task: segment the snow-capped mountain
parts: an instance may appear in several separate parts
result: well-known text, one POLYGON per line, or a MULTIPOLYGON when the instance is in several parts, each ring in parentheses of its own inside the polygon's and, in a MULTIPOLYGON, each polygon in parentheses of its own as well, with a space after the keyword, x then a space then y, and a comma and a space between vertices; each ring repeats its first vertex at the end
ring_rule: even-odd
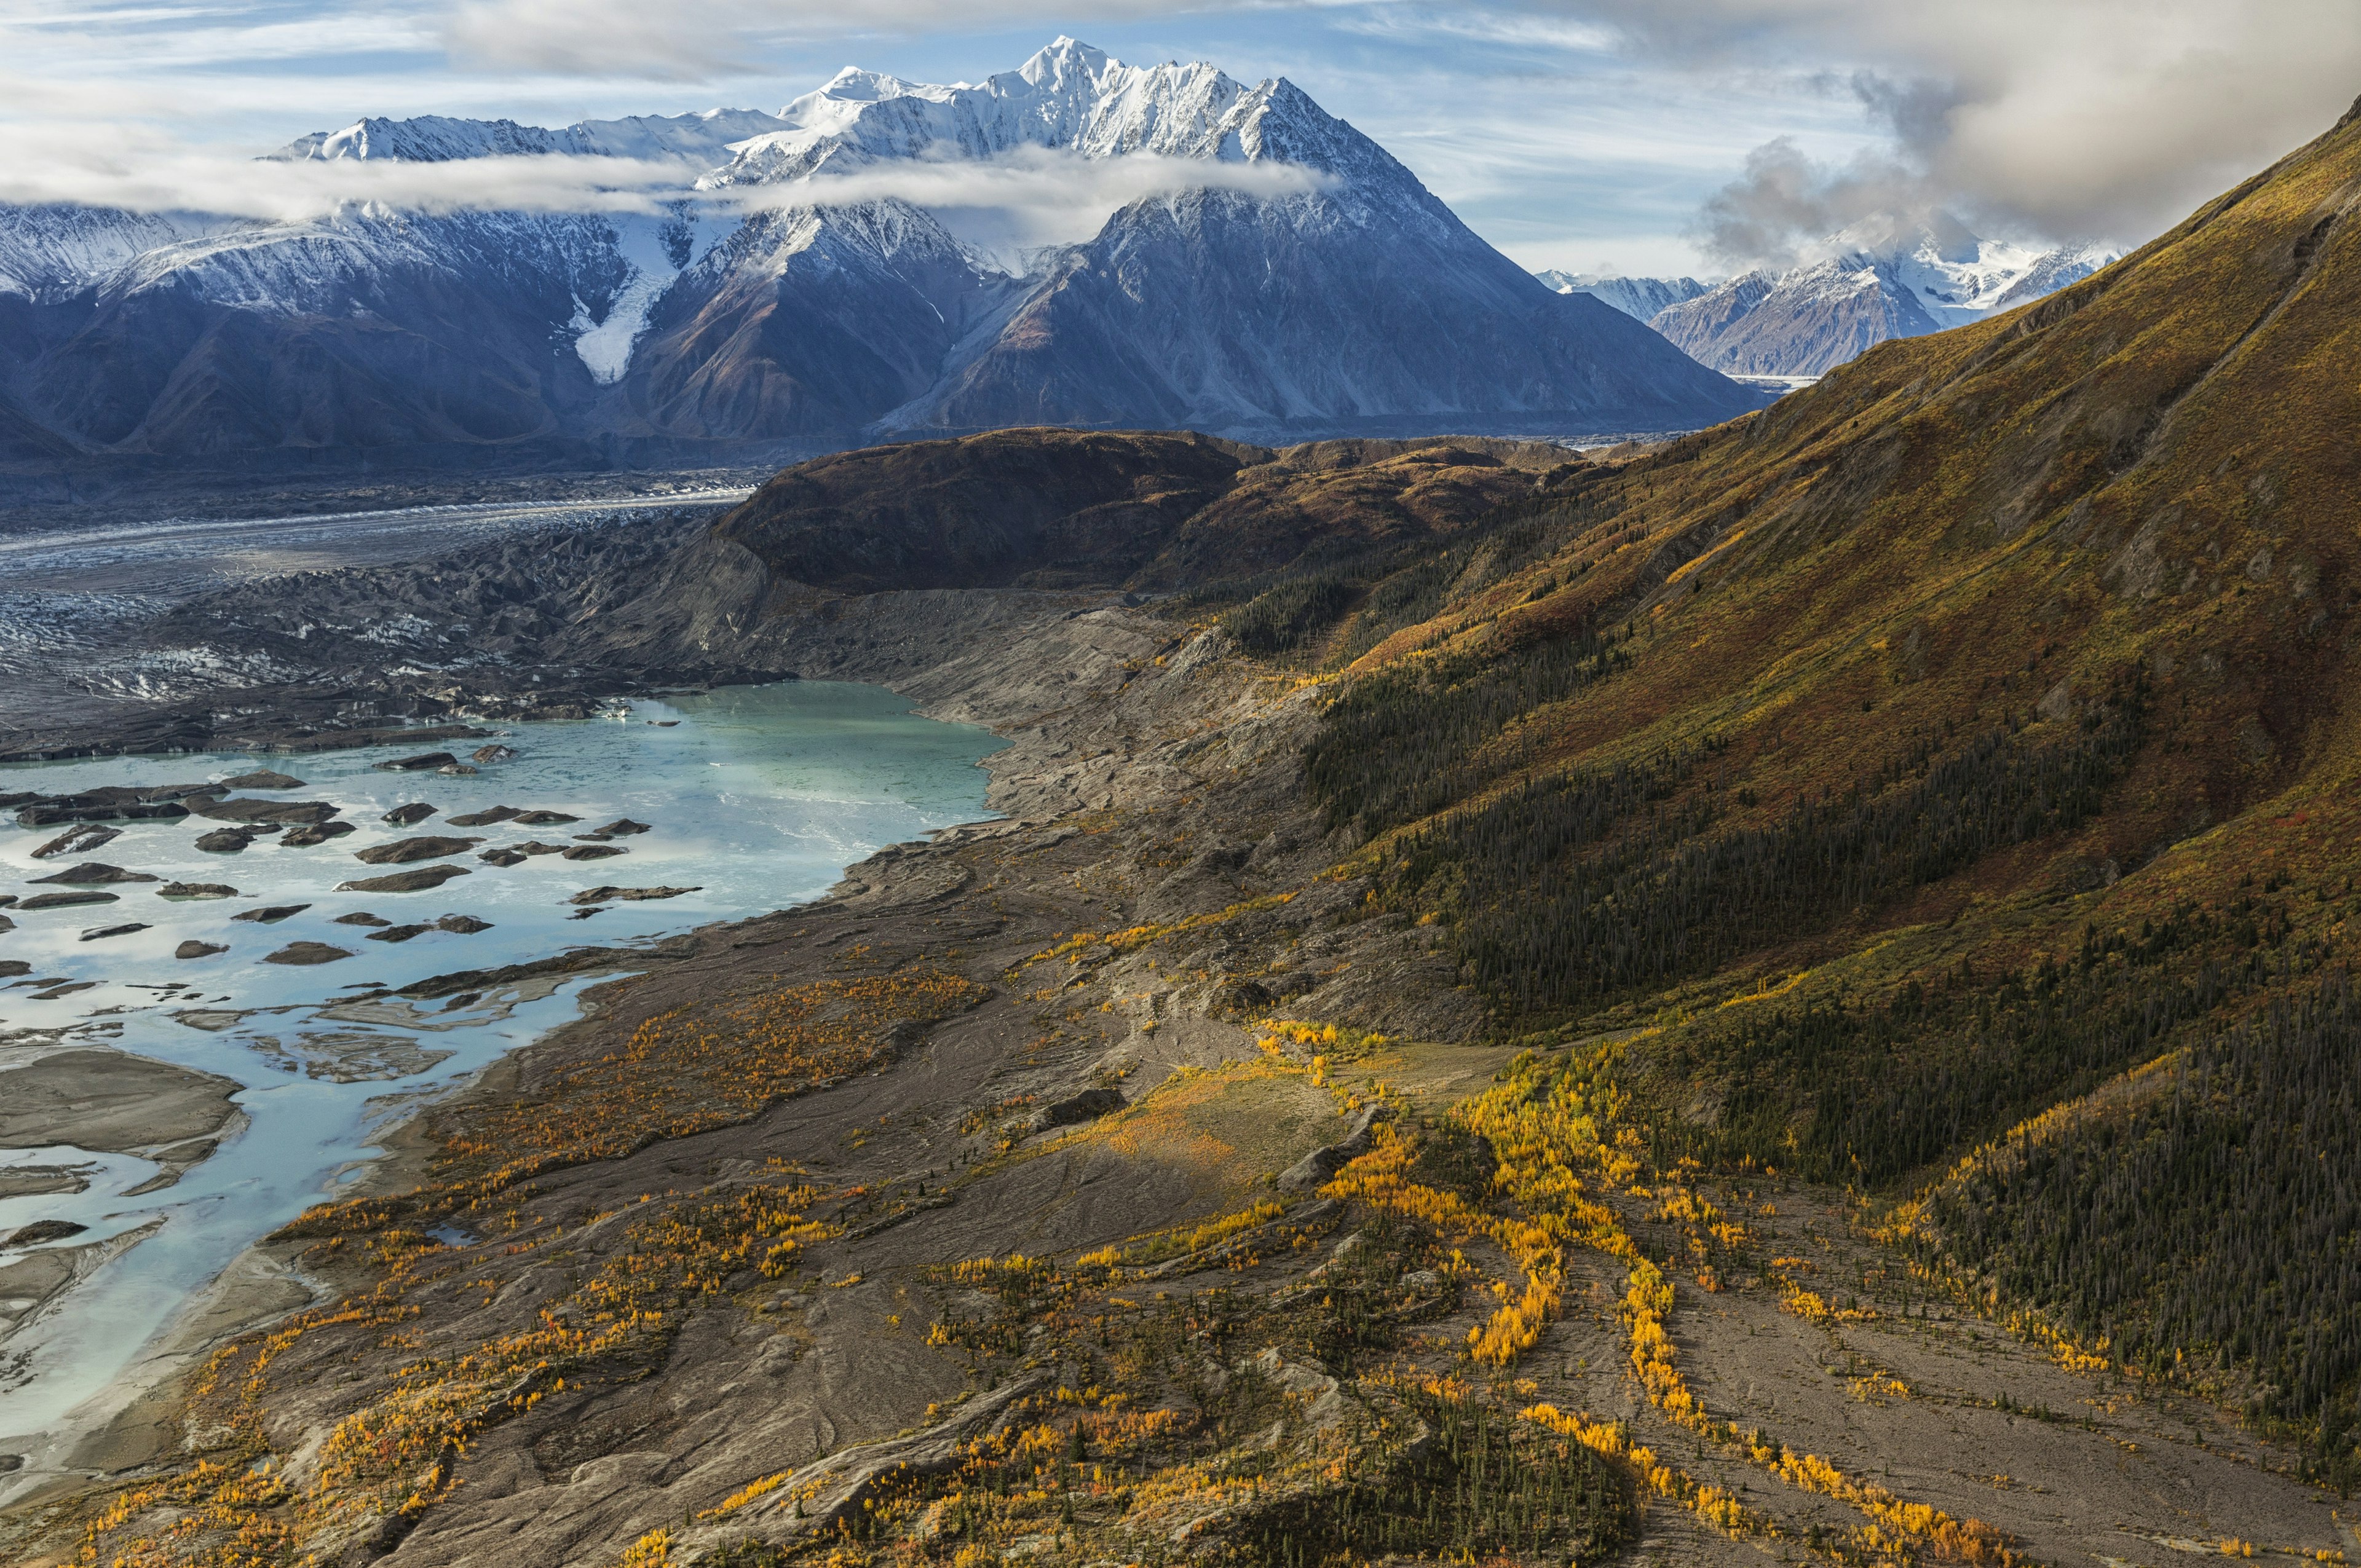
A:
POLYGON ((1940 214, 1921 226, 1875 220, 1841 231, 1819 247, 1823 258, 1785 271, 1752 270, 1691 298, 1668 304, 1650 318, 1650 325, 1700 361, 1731 375, 1818 376, 1888 338, 1919 335, 1970 323, 2028 302, 2095 272, 2122 254, 2113 247, 2083 246, 2045 250, 1977 237, 1954 219, 1940 214))
POLYGON ((1708 286, 1692 278, 1637 278, 1599 274, 1570 274, 1559 269, 1547 269, 1534 275, 1545 285, 1560 294, 1587 293, 1640 322, 1648 322, 1668 306, 1706 293, 1708 286))
POLYGON ((627 159, 682 173, 651 214, 411 213, 368 203, 304 222, 155 219, 76 209, 0 209, 0 449, 30 462, 63 448, 96 458, 370 454, 374 462, 483 462, 493 446, 520 461, 671 462, 842 445, 878 435, 1038 422, 1170 426, 1268 436, 1388 431, 1616 431, 1696 427, 1744 411, 1754 397, 1592 297, 1555 294, 1477 238, 1398 160, 1282 79, 1245 86, 1208 64, 1132 67, 1063 38, 1012 72, 946 88, 851 70, 781 109, 588 122, 555 130, 502 121, 369 119, 291 142, 270 158, 287 163, 627 159), (958 226, 1002 200, 1013 181, 1021 200, 1102 201, 1078 233, 1044 247, 995 247, 958 226))

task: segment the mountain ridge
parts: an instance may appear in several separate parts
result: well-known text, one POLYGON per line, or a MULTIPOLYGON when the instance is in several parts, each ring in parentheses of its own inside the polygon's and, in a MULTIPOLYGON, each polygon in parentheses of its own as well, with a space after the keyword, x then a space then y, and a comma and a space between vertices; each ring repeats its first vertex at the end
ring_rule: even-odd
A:
POLYGON ((686 159, 704 172, 650 214, 613 217, 489 212, 421 216, 368 208, 281 223, 79 218, 80 239, 27 208, 0 213, 0 273, 36 275, 0 291, 0 388, 20 421, 47 433, 14 443, 38 468, 64 444, 88 466, 158 467, 181 459, 286 466, 348 465, 440 450, 445 460, 620 465, 805 455, 901 431, 922 433, 1049 422, 1103 427, 1182 426, 1234 433, 1585 433, 1692 428, 1745 411, 1760 400, 1607 312, 1571 309, 1474 235, 1397 159, 1279 77, 1247 87, 1207 65, 1135 68, 1066 38, 978 87, 939 88, 851 71, 781 110, 582 122, 557 131, 504 122, 369 119, 297 139, 272 156, 288 164, 589 157, 686 159), (986 159, 1039 188, 1070 178, 1061 158, 1112 182, 1099 232, 1005 271, 906 191, 952 159, 986 159))
POLYGON ((1892 219, 1866 219, 1817 243, 1809 258, 1791 267, 1755 267, 1708 287, 1690 279, 1575 277, 1558 271, 1536 275, 1561 292, 1589 292, 1644 322, 1694 357, 1728 374, 1800 378, 1821 375, 1883 341, 1948 330, 2034 302, 2098 270, 2121 254, 2120 247, 2075 243, 2044 249, 1979 238, 1949 214, 1938 214, 1921 225, 1892 219))

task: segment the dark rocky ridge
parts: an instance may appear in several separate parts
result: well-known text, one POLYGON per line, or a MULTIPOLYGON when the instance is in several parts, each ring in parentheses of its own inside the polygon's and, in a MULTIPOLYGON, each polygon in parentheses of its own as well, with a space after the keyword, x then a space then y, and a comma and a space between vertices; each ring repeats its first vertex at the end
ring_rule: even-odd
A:
POLYGON ((686 507, 612 525, 510 537, 412 565, 302 574, 203 594, 157 619, 139 635, 145 648, 260 654, 294 679, 230 694, 213 686, 177 700, 109 703, 0 730, 0 758, 246 747, 269 751, 476 737, 468 728, 390 729, 390 722, 581 718, 615 694, 808 674, 862 679, 942 662, 984 627, 1284 565, 1310 554, 1439 538, 1581 468, 1581 458, 1554 445, 1467 437, 1325 442, 1277 451, 1184 433, 1086 433, 1048 428, 876 447, 812 461, 782 473, 735 510, 686 507))

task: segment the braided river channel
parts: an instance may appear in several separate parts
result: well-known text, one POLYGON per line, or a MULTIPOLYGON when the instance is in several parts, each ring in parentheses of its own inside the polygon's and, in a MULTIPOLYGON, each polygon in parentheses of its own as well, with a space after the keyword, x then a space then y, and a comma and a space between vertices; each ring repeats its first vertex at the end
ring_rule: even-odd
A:
POLYGON ((93 848, 34 855, 66 829, 1 820, 0 985, 0 1455, 55 1449, 58 1433, 104 1420, 176 1318, 247 1246, 361 1173, 388 1126, 577 1014, 577 995, 592 979, 537 979, 412 1004, 393 992, 428 977, 526 963, 583 946, 648 946, 701 925, 778 910, 818 896, 875 849, 987 816, 981 760, 1002 744, 984 730, 917 718, 905 701, 875 686, 805 681, 635 704, 593 720, 498 727, 490 740, 516 755, 472 764, 480 739, 301 755, 178 755, 0 766, 0 795, 213 782, 270 768, 302 780, 301 787, 235 790, 232 798, 332 803, 354 832, 297 848, 267 832, 233 853, 196 846, 224 824, 203 816, 112 823, 120 835, 93 848), (137 1065, 104 1053, 126 1053, 236 1081, 235 1114, 212 1140, 141 1141, 135 1111, 109 1104, 110 1072, 136 1078, 137 1065), (90 1091, 80 1099, 11 1088, 18 1070, 71 1053, 90 1091), (482 840, 414 863, 365 864, 358 853, 423 835, 482 840), (438 865, 466 872, 421 891, 337 891, 340 884, 438 865), (447 748, 473 774, 384 771, 379 763, 447 748), (136 880, 38 882, 93 864, 136 880), (61 891, 113 896, 26 910, 25 904, 61 891), (194 899, 163 894, 195 883, 233 890, 194 899), (434 811, 406 825, 384 817, 405 805, 434 811), (180 959, 188 943, 223 950, 180 959))

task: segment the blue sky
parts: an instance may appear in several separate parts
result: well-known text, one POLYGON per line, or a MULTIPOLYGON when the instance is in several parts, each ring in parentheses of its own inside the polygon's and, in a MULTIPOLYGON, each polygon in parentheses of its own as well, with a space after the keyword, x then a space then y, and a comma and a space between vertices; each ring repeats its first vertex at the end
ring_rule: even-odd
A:
POLYGON ((1116 0, 1067 5, 1005 0, 0 0, 0 194, 16 194, 46 161, 155 158, 166 148, 246 154, 367 115, 457 114, 557 124, 582 117, 734 106, 773 109, 850 63, 929 81, 971 80, 1013 67, 1058 32, 1072 34, 1134 63, 1207 59, 1244 80, 1283 74, 1387 146, 1491 241, 1529 267, 1715 274, 1749 258, 1703 248, 1698 214, 1711 196, 1745 179, 1750 153, 1783 137, 1799 152, 1812 189, 1753 193, 1800 229, 1846 220, 1865 203, 1949 205, 1985 229, 2026 237, 2142 239, 2268 157, 2323 127, 2361 83, 2361 7, 2343 0, 1558 0, 1433 5, 1409 0, 1211 0, 1194 8, 1116 0))

